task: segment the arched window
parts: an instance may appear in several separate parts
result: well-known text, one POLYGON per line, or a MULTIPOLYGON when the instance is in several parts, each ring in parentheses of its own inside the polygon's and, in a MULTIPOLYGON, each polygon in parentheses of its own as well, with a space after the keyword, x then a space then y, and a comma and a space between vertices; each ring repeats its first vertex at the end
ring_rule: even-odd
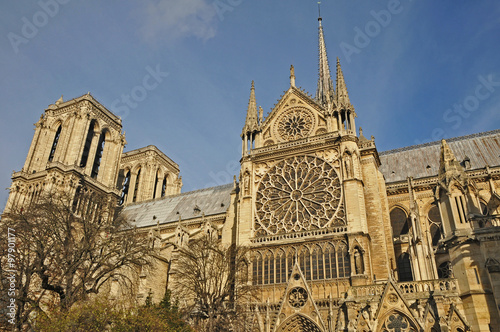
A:
POLYGON ((91 175, 92 178, 97 178, 102 157, 105 143, 105 139, 106 131, 103 130, 100 135, 99 138, 98 144, 95 155, 91 175))
POLYGON ((295 248, 291 248, 287 253, 287 271, 286 280, 291 274, 291 273, 296 261, 296 250, 295 248))
POLYGON ((311 258, 312 262, 312 279, 315 280, 323 280, 324 278, 323 253, 321 247, 320 247, 316 245, 313 249, 311 258))
POLYGON ((85 167, 87 163, 91 145, 94 134, 94 130, 96 122, 97 121, 93 120, 90 123, 85 142, 81 160, 80 165, 80 167, 85 167))
POLYGON ((349 277, 351 272, 349 255, 346 244, 344 243, 340 243, 338 247, 337 254, 338 264, 337 262, 338 277, 340 278, 349 277))
POLYGON ((167 180, 167 176, 166 174, 163 180, 161 193, 161 197, 164 197, 166 194, 167 180))
POLYGON ((306 280, 311 280, 311 266, 310 255, 309 251, 307 247, 303 247, 300 252, 299 257, 299 265, 302 272, 303 273, 306 280))
POLYGON ((139 168, 137 173, 135 185, 134 189, 133 198, 133 202, 136 202, 139 188, 140 182, 141 168, 139 168))
POLYGON ((438 205, 434 203, 433 203, 431 207, 428 212, 428 219, 431 238, 432 244, 433 246, 437 246, 439 241, 442 237, 442 222, 438 205))
POLYGON ((337 278, 336 261, 336 253, 335 248, 332 244, 327 244, 324 251, 324 255, 325 275, 326 279, 333 278, 337 278))
POLYGON ((252 264, 252 281, 253 285, 258 285, 262 284, 262 258, 261 254, 257 252, 254 256, 252 264))
POLYGON ((264 262, 264 284, 270 284, 274 283, 274 261, 273 254, 269 251, 265 253, 264 262))
POLYGON ((51 149, 48 161, 50 162, 53 161, 53 160, 58 142, 59 140, 62 128, 62 124, 61 126, 60 124, 56 132, 51 149))
POLYGON ((158 175, 160 171, 159 168, 156 173, 156 175, 154 183, 153 198, 153 199, 156 198, 156 194, 158 182, 158 175))
POLYGON ((286 256, 284 251, 283 250, 279 250, 276 256, 275 266, 276 270, 276 283, 282 283, 286 282, 286 256))
POLYGON ((399 281, 403 282, 404 281, 413 281, 412 269, 411 266, 410 256, 408 253, 404 253, 399 256, 398 261, 398 263, 399 281))
POLYGON ((128 194, 130 182, 131 173, 129 170, 126 175, 123 183, 121 197, 119 205, 120 203, 120 205, 124 204, 128 194))
POLYGON ((405 234, 408 234, 409 230, 409 224, 407 215, 405 211, 400 208, 396 207, 390 213, 391 227, 392 225, 393 235, 394 237, 398 237, 405 234))

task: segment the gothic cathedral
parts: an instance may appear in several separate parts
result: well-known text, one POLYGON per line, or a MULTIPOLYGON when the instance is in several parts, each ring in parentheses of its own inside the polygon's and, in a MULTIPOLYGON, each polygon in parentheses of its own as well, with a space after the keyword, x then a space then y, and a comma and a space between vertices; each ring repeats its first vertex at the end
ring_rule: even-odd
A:
POLYGON ((45 191, 63 190, 75 195, 74 209, 91 209, 103 204, 118 206, 137 228, 156 238, 166 258, 153 273, 141 276, 137 286, 137 299, 151 292, 158 301, 168 285, 168 276, 176 245, 189 244, 189 240, 204 232, 216 233, 224 245, 235 244, 249 248, 248 265, 249 284, 257 290, 258 299, 249 305, 248 330, 261 332, 324 331, 382 331, 397 332, 420 331, 497 331, 500 324, 500 197, 496 189, 500 184, 500 130, 381 152, 377 151, 374 138, 367 139, 355 124, 357 115, 349 97, 339 60, 333 80, 328 61, 321 19, 319 17, 319 75, 316 96, 311 96, 296 86, 293 65, 290 70, 290 86, 266 118, 258 105, 253 81, 242 136, 241 172, 234 183, 182 193, 179 166, 153 145, 123 153, 126 143, 120 119, 88 94, 68 101, 60 99, 46 109, 38 122, 24 167, 13 175, 6 210, 25 204, 45 191))

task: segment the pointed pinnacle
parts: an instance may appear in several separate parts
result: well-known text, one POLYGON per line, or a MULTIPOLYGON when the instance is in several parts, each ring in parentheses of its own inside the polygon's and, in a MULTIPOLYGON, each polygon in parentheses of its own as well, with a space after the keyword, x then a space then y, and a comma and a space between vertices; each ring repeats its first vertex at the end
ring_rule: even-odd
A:
POLYGON ((258 113, 256 103, 255 92, 255 88, 254 81, 252 81, 250 96, 247 111, 247 115, 244 128, 243 129, 244 133, 257 131, 258 129, 258 117, 257 119, 258 113))
POLYGON ((337 96, 336 94, 337 100, 337 105, 346 107, 352 107, 348 94, 347 89, 344 78, 339 59, 337 56, 337 73, 336 88, 337 96))

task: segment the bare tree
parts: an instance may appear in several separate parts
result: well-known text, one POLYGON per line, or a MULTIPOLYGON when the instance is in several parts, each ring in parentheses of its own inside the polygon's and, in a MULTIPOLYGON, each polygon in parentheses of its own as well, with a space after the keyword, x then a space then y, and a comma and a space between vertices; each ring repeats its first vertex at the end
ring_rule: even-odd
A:
MULTIPOLYGON (((153 252, 148 238, 135 231, 124 218, 114 218, 113 202, 108 202, 104 197, 96 196, 85 202, 86 206, 77 213, 75 201, 72 196, 64 194, 47 194, 21 209, 11 211, 3 215, 0 225, 0 244, 2 280, 11 275, 15 286, 15 298, 16 308, 14 320, 15 326, 21 330, 29 325, 29 319, 32 314, 44 314, 44 310, 51 305, 60 306, 62 310, 68 310, 78 301, 86 299, 89 294, 98 293, 111 278, 130 285, 131 277, 142 267, 150 265, 153 252), (8 238, 9 234, 14 234, 14 239, 8 238)), ((10 282, 2 284, 2 301, 10 301, 13 293, 9 293, 10 282)))
POLYGON ((187 245, 178 249, 177 257, 172 264, 172 288, 175 294, 181 301, 180 306, 184 305, 185 314, 188 315, 197 330, 212 331, 235 331, 240 330, 240 324, 244 322, 246 304, 252 297, 251 288, 248 284, 248 266, 246 258, 247 252, 245 248, 233 245, 226 247, 221 246, 219 241, 210 236, 205 236, 198 239, 191 239, 187 245))

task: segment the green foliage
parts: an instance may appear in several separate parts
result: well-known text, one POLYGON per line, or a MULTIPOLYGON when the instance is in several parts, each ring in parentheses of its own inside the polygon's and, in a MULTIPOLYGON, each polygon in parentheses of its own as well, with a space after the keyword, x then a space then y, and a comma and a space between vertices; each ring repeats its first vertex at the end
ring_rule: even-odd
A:
POLYGON ((40 332, 50 331, 53 332, 92 332, 96 331, 125 332, 154 332, 158 331, 185 332, 192 332, 187 323, 182 320, 175 307, 170 302, 170 295, 167 293, 164 299, 160 304, 156 305, 150 300, 148 305, 140 306, 133 308, 124 308, 118 303, 113 303, 100 299, 89 301, 76 305, 67 312, 56 311, 51 313, 51 318, 46 317, 37 319, 35 326, 35 331, 40 332))

